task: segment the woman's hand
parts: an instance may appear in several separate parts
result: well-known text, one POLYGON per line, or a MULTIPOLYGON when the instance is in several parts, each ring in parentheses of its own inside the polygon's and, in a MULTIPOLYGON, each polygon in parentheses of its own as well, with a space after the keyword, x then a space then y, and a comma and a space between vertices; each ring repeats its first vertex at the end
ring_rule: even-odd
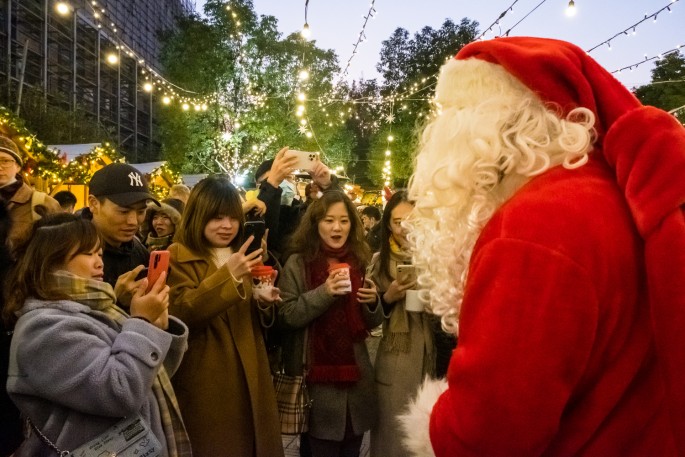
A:
POLYGON ((125 307, 130 307, 132 298, 142 283, 143 279, 137 280, 135 279, 142 271, 145 268, 144 265, 140 265, 133 269, 119 276, 114 287, 114 292, 118 302, 125 307))
POLYGON ((359 303, 369 304, 369 305, 377 303, 377 290, 376 286, 374 282, 367 278, 364 281, 364 285, 369 287, 360 287, 357 292, 357 298, 359 303))
POLYGON ((234 278, 239 279, 246 275, 249 275, 252 268, 262 262, 262 258, 261 254, 263 251, 262 247, 247 255, 245 254, 248 247, 255 237, 251 235, 240 248, 237 252, 233 253, 229 258, 227 262, 227 267, 234 278))
POLYGON ((349 293, 351 282, 348 276, 342 273, 338 269, 333 271, 329 272, 329 276, 324 284, 325 286, 326 293, 331 296, 336 296, 345 295, 349 293))
POLYGON ((383 297, 384 302, 390 304, 398 301, 405 298, 406 294, 406 290, 414 288, 416 285, 416 281, 405 283, 400 282, 394 279, 384 294, 383 297))
POLYGON ((131 300, 130 313, 131 317, 140 317, 148 321, 160 329, 166 330, 168 326, 169 286, 165 284, 166 278, 166 272, 162 272, 150 291, 146 293, 146 290, 148 282, 147 277, 143 279, 134 294, 131 300))

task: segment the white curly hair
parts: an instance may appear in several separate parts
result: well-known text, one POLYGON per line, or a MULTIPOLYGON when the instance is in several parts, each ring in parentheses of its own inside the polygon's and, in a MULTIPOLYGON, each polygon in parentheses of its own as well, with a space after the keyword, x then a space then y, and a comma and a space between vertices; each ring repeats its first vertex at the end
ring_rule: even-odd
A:
POLYGON ((435 99, 439 114, 424 128, 415 162, 415 172, 410 181, 409 197, 417 202, 412 217, 405 223, 410 232, 408 238, 413 247, 421 298, 441 318, 444 330, 457 334, 460 311, 472 249, 483 227, 502 204, 533 177, 561 164, 567 168, 576 168, 586 163, 596 135, 593 127, 596 116, 587 108, 575 108, 563 119, 558 113, 558 108, 547 104, 499 65, 476 59, 458 60, 453 59, 442 67, 437 85, 435 99))

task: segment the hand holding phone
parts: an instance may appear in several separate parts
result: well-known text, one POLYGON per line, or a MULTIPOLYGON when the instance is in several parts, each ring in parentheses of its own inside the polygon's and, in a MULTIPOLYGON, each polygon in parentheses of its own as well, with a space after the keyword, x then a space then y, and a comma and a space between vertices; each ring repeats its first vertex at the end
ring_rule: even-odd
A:
POLYGON ((264 221, 258 220, 253 221, 247 221, 244 226, 244 233, 243 242, 247 240, 251 235, 254 235, 254 238, 248 247, 246 251, 246 255, 248 255, 261 247, 262 240, 264 236, 266 230, 266 226, 264 221))
POLYGON ((416 281, 416 274, 414 265, 397 265, 397 281, 403 284, 408 284, 412 283, 416 281))

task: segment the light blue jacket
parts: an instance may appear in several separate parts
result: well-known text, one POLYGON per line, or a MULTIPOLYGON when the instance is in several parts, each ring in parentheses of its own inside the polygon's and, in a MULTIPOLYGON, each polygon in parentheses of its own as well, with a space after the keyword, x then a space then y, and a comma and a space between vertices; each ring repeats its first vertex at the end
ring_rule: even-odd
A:
MULTIPOLYGON (((165 436, 162 427, 157 401, 151 387, 162 364, 170 376, 176 371, 187 347, 188 329, 180 320, 170 317, 168 331, 164 331, 139 319, 127 319, 120 331, 117 324, 103 313, 73 301, 44 301, 29 299, 23 307, 12 338, 7 391, 21 411, 61 450, 72 450, 100 434, 124 417, 139 413, 163 446, 163 455, 167 455, 165 436)), ((34 433, 24 445, 28 455, 38 454, 33 450, 44 447, 34 433)))

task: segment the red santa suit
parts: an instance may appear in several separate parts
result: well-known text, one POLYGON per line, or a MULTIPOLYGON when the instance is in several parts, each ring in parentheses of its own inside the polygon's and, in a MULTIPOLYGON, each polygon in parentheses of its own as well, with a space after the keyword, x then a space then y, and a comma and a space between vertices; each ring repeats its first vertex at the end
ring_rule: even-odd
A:
POLYGON ((685 217, 685 130, 673 117, 658 109, 642 106, 623 86, 578 47, 562 41, 532 38, 505 38, 468 44, 455 58, 476 58, 500 65, 547 102, 554 102, 565 113, 579 106, 594 111, 599 138, 587 164, 571 171, 558 166, 531 180, 496 212, 482 231, 472 254, 460 316, 459 344, 452 357, 448 374, 448 388, 437 400, 430 415, 430 440, 436 456, 658 456, 685 455, 685 217))

